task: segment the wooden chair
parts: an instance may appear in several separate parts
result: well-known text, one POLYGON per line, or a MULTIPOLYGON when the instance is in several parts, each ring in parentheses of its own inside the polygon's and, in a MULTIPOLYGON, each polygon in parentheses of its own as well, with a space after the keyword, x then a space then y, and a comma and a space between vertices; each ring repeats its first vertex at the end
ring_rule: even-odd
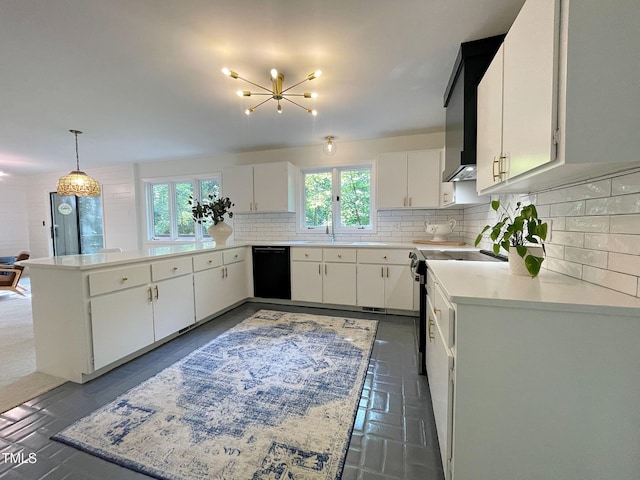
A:
MULTIPOLYGON (((23 266, 4 264, 0 264, 0 291, 10 291, 18 294, 22 296, 26 296, 24 292, 28 291, 22 286, 18 284, 24 270, 23 266)), ((27 260, 30 255, 26 252, 22 252, 17 256, 15 261, 27 260)))

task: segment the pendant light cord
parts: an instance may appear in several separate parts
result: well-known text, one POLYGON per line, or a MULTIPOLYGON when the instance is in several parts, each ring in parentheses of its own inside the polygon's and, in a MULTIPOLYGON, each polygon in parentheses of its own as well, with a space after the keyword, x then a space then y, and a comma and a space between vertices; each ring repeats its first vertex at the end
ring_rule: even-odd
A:
POLYGON ((83 132, 76 130, 71 130, 69 131, 75 135, 76 159, 77 161, 77 169, 75 170, 79 171, 79 162, 78 143, 78 134, 80 134, 83 132))

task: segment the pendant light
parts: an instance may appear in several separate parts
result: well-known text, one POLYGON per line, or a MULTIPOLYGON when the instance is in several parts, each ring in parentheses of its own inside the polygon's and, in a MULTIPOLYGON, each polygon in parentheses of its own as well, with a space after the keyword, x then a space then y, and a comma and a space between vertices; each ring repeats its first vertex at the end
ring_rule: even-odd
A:
POLYGON ((334 138, 333 136, 328 136, 324 137, 327 141, 323 146, 323 152, 327 155, 333 155, 337 152, 337 147, 335 143, 333 142, 334 138))
POLYGON ((78 135, 83 133, 77 130, 69 130, 75 135, 76 155, 76 170, 72 171, 58 180, 57 187, 57 194, 67 196, 75 195, 76 196, 87 196, 96 197, 101 195, 101 188, 99 183, 84 172, 80 170, 79 166, 78 143, 78 135))

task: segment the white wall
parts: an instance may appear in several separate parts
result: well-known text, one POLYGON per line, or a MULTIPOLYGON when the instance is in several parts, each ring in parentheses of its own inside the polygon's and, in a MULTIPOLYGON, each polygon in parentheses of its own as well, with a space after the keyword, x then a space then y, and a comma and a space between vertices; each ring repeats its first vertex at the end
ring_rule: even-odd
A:
MULTIPOLYGON (((48 195, 55 190, 58 178, 68 172, 16 177, 3 177, 0 182, 0 255, 14 255, 21 250, 30 250, 32 258, 52 256, 50 200, 48 195)), ((138 222, 136 200, 134 166, 130 164, 110 167, 93 169, 88 173, 102 183, 103 193, 103 210, 106 246, 119 247, 126 251, 138 249, 137 228, 138 222)))
POLYGON ((8 176, 0 177, 0 256, 14 256, 23 250, 29 250, 28 208, 27 201, 27 196, 24 178, 10 175, 8 176))

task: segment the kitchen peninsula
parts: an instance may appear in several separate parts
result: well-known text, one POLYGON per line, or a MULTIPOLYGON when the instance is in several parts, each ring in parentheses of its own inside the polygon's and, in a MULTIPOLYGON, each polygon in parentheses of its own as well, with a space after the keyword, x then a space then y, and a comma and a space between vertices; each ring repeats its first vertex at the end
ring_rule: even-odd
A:
POLYGON ((580 478, 640 479, 640 418, 638 406, 640 395, 640 299, 545 270, 535 279, 511 275, 506 263, 436 261, 428 261, 429 339, 427 346, 427 369, 446 479, 466 480, 580 478))

